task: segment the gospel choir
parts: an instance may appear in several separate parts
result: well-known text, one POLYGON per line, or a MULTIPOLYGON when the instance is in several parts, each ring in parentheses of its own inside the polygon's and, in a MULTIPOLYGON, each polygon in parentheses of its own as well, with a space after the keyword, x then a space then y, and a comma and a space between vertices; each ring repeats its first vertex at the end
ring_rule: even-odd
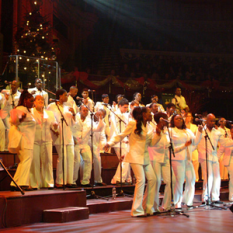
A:
MULTIPOLYGON (((202 202, 206 202, 209 196, 214 203, 221 203, 219 198, 221 177, 227 180, 229 172, 229 200, 233 202, 233 128, 227 129, 225 118, 219 118, 218 127, 215 125, 216 117, 211 113, 201 120, 198 126, 192 123, 193 119, 180 88, 176 88, 175 95, 171 102, 166 105, 166 112, 158 100, 158 95, 151 96, 151 102, 145 106, 141 103, 141 93, 135 93, 131 102, 119 94, 111 107, 109 103, 109 97, 106 93, 102 95, 102 101, 95 103, 89 97, 89 93, 87 89, 82 90, 82 98, 76 97, 79 89, 73 85, 68 93, 62 89, 57 90, 55 102, 48 104, 48 93, 42 89, 42 79, 35 79, 35 87, 19 93, 17 81, 11 82, 11 90, 3 90, 0 94, 1 113, 0 118, 0 134, 1 138, 0 147, 1 152, 7 149, 12 153, 17 153, 20 161, 15 174, 14 179, 19 186, 26 191, 44 188, 53 189, 55 184, 55 188, 61 188, 65 185, 70 188, 76 188, 79 173, 82 187, 91 187, 90 181, 93 162, 95 186, 105 186, 101 176, 101 152, 108 152, 113 148, 120 162, 111 181, 112 184, 132 184, 131 167, 136 181, 131 216, 137 216, 152 215, 159 210, 159 191, 162 180, 165 184, 164 200, 162 205, 164 210, 169 210, 171 206, 171 181, 173 189, 175 209, 181 210, 181 203, 186 204, 188 208, 193 208, 193 202, 195 190, 195 181, 199 180, 198 168, 201 164, 203 183, 202 202), (55 183, 53 176, 53 165, 52 156, 53 146, 55 146, 58 155, 55 183), (147 187, 144 194, 145 183, 147 179, 147 187), (75 99, 79 101, 81 105, 77 105, 75 99), (172 169, 170 169, 170 155, 171 159, 172 169), (210 140, 205 139, 207 134, 210 140), (183 193, 184 182, 186 187, 183 193), (209 187, 207 191, 207 181, 209 187)), ((10 190, 19 190, 12 181, 10 190)))

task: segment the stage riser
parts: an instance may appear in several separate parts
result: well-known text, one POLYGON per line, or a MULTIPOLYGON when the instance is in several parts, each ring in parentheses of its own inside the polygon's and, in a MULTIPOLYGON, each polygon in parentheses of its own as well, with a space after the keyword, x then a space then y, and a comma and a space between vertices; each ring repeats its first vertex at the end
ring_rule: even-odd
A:
MULTIPOLYGON (((6 222, 6 226, 9 227, 22 226, 20 225, 30 224, 43 221, 43 210, 48 209, 60 208, 73 206, 80 207, 86 207, 86 191, 68 191, 62 192, 57 190, 57 191, 36 191, 28 192, 22 197, 18 191, 18 197, 11 197, 7 198, 7 207, 5 216, 6 222), (37 195, 33 194, 36 192, 39 194, 37 195)), ((4 199, 0 199, 0 205, 2 211, 5 205, 4 203, 4 199)), ((0 193, 3 195, 4 192, 0 193)))
POLYGON ((89 208, 87 207, 66 207, 68 208, 64 208, 45 210, 43 212, 43 222, 52 223, 62 223, 87 219, 89 218, 89 208))
POLYGON ((129 201, 108 203, 109 202, 98 204, 92 204, 88 205, 90 214, 102 213, 106 212, 110 212, 123 210, 127 210, 131 209, 132 205, 132 200, 129 201))

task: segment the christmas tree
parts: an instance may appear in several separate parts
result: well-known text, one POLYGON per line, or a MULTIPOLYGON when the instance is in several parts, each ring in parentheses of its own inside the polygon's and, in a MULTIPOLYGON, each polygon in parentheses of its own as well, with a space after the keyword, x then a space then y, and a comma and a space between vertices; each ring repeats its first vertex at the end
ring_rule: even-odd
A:
POLYGON ((40 13, 40 8, 42 4, 42 0, 35 0, 31 2, 32 7, 32 11, 27 13, 24 17, 25 21, 23 27, 19 28, 15 36, 16 48, 16 54, 34 57, 38 57, 47 60, 56 60, 55 49, 49 41, 50 37, 50 30, 51 28, 48 21, 40 13))

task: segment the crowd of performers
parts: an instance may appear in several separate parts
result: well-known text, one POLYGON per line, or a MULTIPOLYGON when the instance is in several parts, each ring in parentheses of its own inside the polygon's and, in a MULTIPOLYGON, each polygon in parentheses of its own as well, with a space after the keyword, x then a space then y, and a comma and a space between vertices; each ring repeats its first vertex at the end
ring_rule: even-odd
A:
MULTIPOLYGON (((162 180, 165 184, 164 198, 162 204, 163 210, 169 210, 171 206, 171 181, 173 188, 175 208, 180 211, 183 203, 189 208, 193 208, 193 202, 195 190, 195 181, 199 180, 198 168, 201 164, 203 184, 202 203, 210 196, 213 203, 220 203, 220 187, 221 177, 227 180, 229 172, 229 200, 233 202, 233 128, 227 129, 225 118, 219 118, 217 126, 215 116, 211 113, 201 120, 199 125, 193 124, 193 118, 184 98, 181 94, 181 89, 177 88, 172 102, 166 105, 166 111, 158 101, 158 97, 153 95, 150 103, 145 106, 141 102, 141 93, 135 93, 131 102, 121 95, 116 95, 116 101, 110 106, 108 94, 102 94, 102 101, 95 103, 89 98, 89 93, 87 89, 82 90, 82 98, 77 96, 78 88, 73 85, 68 93, 62 89, 57 90, 55 99, 53 103, 48 104, 48 93, 42 89, 42 79, 36 79, 34 88, 19 92, 17 80, 12 82, 9 90, 3 89, 0 95, 1 113, 0 123, 1 151, 8 150, 12 153, 17 153, 20 161, 17 168, 14 179, 23 190, 28 191, 43 188, 62 188, 64 184, 69 188, 76 188, 79 174, 82 187, 91 187, 90 181, 93 162, 95 186, 105 186, 101 176, 101 151, 109 152, 113 147, 120 162, 114 176, 111 181, 112 184, 132 184, 131 168, 136 180, 131 216, 138 216, 152 215, 159 210, 159 191, 162 180), (58 155, 55 183, 54 183, 52 153, 54 145, 58 155), (205 137, 207 133, 214 147, 212 147, 208 139, 205 145, 205 137), (172 170, 170 168, 170 151, 171 155, 172 170), (147 187, 144 193, 146 179, 147 187), (208 165, 208 179, 206 169, 208 165), (184 182, 186 187, 183 193, 184 182), (207 189, 207 179, 209 188, 207 189)), ((11 181, 11 190, 18 190, 17 186, 11 181)))

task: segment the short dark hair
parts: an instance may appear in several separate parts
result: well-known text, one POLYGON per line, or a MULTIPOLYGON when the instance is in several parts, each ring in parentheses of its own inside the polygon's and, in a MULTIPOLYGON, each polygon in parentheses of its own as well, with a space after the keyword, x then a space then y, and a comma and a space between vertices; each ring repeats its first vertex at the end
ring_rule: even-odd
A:
POLYGON ((27 91, 29 90, 24 90, 21 94, 19 99, 18 106, 26 106, 24 104, 24 100, 32 98, 34 96, 32 94, 27 91))
POLYGON ((61 95, 62 95, 66 92, 68 92, 64 89, 58 89, 56 92, 56 99, 59 100, 61 95))
POLYGON ((129 101, 125 98, 121 99, 118 105, 121 106, 125 105, 129 105, 129 101))
POLYGON ((37 80, 41 80, 41 82, 43 82, 41 78, 36 78, 35 81, 36 84, 37 80))
POLYGON ((88 89, 87 88, 83 88, 82 92, 86 91, 87 93, 88 91, 88 89))
POLYGON ((173 128, 175 127, 174 120, 175 117, 179 115, 181 116, 183 121, 182 128, 182 129, 186 129, 186 126, 183 118, 180 114, 176 114, 172 116, 170 123, 170 127, 173 128))
POLYGON ((102 99, 109 97, 109 95, 107 94, 102 94, 102 99))
POLYGON ((118 94, 116 95, 116 99, 117 101, 118 97, 124 97, 124 95, 122 94, 118 94))
POLYGON ((170 109, 171 107, 175 107, 175 104, 171 103, 169 103, 165 106, 170 109))
POLYGON ((133 99, 135 99, 136 95, 139 93, 140 95, 140 92, 135 92, 133 95, 133 99))
POLYGON ((151 94, 151 99, 155 97, 158 97, 158 95, 153 94, 152 96, 151 94))

